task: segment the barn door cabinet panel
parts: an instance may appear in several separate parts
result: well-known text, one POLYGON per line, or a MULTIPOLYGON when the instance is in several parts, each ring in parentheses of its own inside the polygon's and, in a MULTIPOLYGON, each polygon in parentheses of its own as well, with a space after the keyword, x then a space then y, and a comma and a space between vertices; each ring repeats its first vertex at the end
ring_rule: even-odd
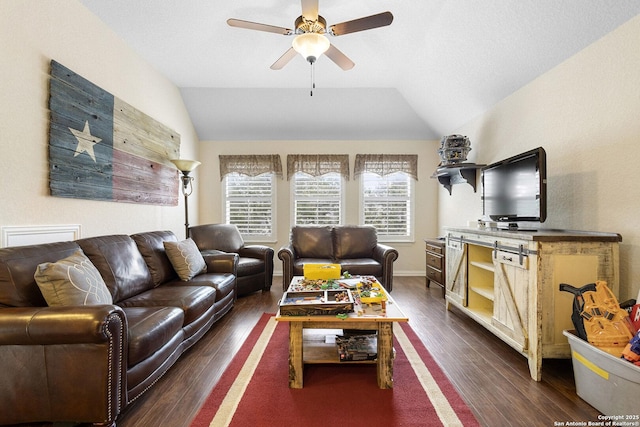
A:
POLYGON ((540 381, 542 358, 570 358, 570 348, 561 331, 574 328, 571 321, 572 295, 559 291, 559 283, 567 283, 577 286, 603 279, 617 296, 619 285, 619 249, 620 235, 613 233, 598 233, 554 230, 522 231, 508 231, 459 227, 446 227, 446 261, 448 273, 446 277, 446 299, 448 308, 456 307, 493 333, 527 358, 531 377, 540 381))
POLYGON ((454 237, 447 239, 446 248, 446 254, 445 258, 447 275, 446 278, 446 293, 447 305, 449 301, 461 306, 467 306, 466 298, 467 294, 466 290, 467 264, 467 245, 461 242, 461 240, 454 237))

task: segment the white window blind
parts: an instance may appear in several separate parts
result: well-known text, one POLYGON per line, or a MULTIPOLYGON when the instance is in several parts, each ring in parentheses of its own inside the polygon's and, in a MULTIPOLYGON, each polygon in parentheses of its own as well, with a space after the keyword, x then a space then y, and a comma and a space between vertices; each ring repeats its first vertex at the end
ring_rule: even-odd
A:
POLYGON ((339 225, 342 221, 343 199, 342 194, 343 180, 340 174, 334 172, 315 177, 303 172, 297 172, 292 177, 293 215, 294 225, 339 225))
POLYGON ((235 173, 228 173, 224 179, 224 208, 225 222, 236 225, 245 239, 256 241, 275 239, 275 228, 274 224, 275 216, 275 182, 273 173, 267 173, 256 176, 251 176, 235 173))
POLYGON ((369 172, 362 172, 361 177, 362 201, 361 220, 363 224, 375 226, 378 236, 381 241, 411 241, 413 237, 413 178, 405 172, 396 172, 382 176, 369 172))

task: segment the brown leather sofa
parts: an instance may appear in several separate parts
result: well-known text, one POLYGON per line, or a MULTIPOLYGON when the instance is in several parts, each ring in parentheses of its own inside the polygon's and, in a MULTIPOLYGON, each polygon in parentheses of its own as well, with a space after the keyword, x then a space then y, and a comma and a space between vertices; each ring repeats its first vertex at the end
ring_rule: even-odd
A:
POLYGON ((228 224, 206 224, 189 228, 190 236, 203 254, 214 253, 218 251, 229 253, 237 253, 239 256, 237 272, 238 287, 238 297, 258 291, 269 291, 272 285, 274 257, 274 251, 271 247, 264 245, 246 245, 236 225, 228 224))
POLYGON ((88 238, 75 241, 0 249, 0 402, 0 424, 47 422, 70 422, 114 426, 117 416, 148 389, 169 369, 182 353, 195 343, 218 319, 231 309, 236 298, 236 282, 237 254, 224 254, 205 257, 206 271, 185 282, 178 278, 164 250, 163 241, 178 241, 170 230, 132 235, 114 235, 88 238), (58 261, 75 253, 78 249, 82 250, 99 272, 113 298, 113 304, 49 307, 34 279, 34 272, 41 263, 58 261))
POLYGON ((302 276, 304 263, 333 263, 340 264, 342 272, 347 271, 352 275, 371 275, 376 277, 386 290, 392 291, 393 283, 393 264, 398 256, 397 250, 389 246, 378 243, 376 228, 369 226, 295 226, 291 228, 290 242, 279 250, 278 255, 283 265, 283 290, 287 289, 293 276, 302 276))

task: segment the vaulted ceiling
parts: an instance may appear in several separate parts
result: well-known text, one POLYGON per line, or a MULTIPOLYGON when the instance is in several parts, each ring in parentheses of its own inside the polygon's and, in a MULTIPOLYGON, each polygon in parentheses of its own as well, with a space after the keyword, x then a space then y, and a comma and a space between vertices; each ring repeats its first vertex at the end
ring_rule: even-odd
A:
POLYGON ((319 12, 330 25, 390 10, 395 18, 390 26, 330 38, 331 42, 357 64, 352 70, 344 71, 323 55, 315 65, 316 88, 310 97, 311 67, 300 55, 296 57, 280 71, 269 68, 291 45, 292 37, 231 27, 226 24, 228 17, 289 28, 301 13, 301 0, 167 1, 133 0, 80 0, 140 55, 180 88, 186 106, 201 140, 298 140, 439 139, 493 106, 512 93, 640 13, 640 2, 635 0, 448 0, 393 1, 389 0, 319 0, 319 12))

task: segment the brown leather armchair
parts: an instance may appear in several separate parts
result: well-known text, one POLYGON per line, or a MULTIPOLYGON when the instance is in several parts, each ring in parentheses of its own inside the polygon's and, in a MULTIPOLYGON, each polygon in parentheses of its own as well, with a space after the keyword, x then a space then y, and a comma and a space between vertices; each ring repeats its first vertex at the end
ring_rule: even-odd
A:
POLYGON ((269 291, 272 286, 274 249, 265 245, 246 245, 237 227, 232 224, 208 224, 190 227, 190 236, 203 254, 217 251, 229 253, 237 253, 239 257, 237 269, 237 292, 239 296, 244 295, 260 290, 269 291))

